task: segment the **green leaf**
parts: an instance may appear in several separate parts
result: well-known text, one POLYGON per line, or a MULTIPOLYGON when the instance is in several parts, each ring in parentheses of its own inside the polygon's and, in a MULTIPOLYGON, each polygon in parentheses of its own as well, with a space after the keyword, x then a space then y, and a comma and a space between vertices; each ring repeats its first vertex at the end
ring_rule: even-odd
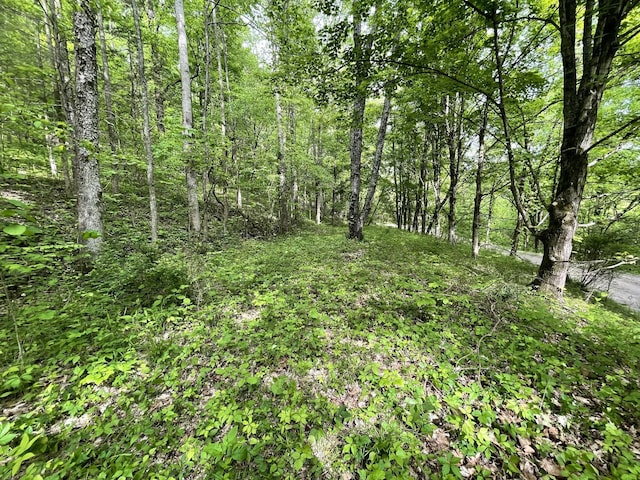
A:
POLYGON ((45 310, 47 311, 39 312, 36 317, 40 320, 50 320, 54 318, 56 314, 56 311, 52 310, 45 310))
POLYGON ((2 424, 2 427, 0 427, 0 446, 8 444, 12 440, 18 435, 10 433, 11 425, 12 424, 7 423, 6 424, 2 424))
POLYGON ((88 230, 84 232, 83 232, 82 236, 83 240, 94 239, 100 237, 100 233, 96 231, 88 230))
POLYGON ((8 203, 14 206, 18 207, 22 209, 28 209, 30 208, 29 205, 28 205, 21 201, 13 199, 3 199, 8 203))
POLYGON ((10 224, 4 227, 3 230, 6 234, 14 236, 19 236, 23 234, 27 231, 27 227, 23 225, 14 223, 15 224, 10 224))

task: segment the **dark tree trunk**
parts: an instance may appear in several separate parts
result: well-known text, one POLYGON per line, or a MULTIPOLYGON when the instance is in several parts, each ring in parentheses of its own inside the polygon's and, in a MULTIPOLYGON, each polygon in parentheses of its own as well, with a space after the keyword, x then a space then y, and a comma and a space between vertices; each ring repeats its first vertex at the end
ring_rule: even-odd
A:
POLYGON ((480 250, 480 240, 481 214, 481 205, 483 196, 482 189, 482 179, 485 157, 485 137, 488 119, 488 102, 486 102, 483 109, 481 125, 478 137, 478 157, 476 173, 476 188, 475 192, 473 216, 472 231, 472 254, 473 258, 477 258, 480 250))
POLYGON ((549 210, 549 225, 540 235, 544 248, 543 258, 535 283, 543 290, 561 296, 566 280, 572 249, 572 242, 578 222, 578 214, 588 173, 588 153, 593 143, 593 136, 596 125, 598 111, 610 72, 612 63, 619 47, 619 37, 622 21, 637 3, 624 0, 600 0, 596 11, 592 1, 588 2, 582 43, 583 59, 582 77, 578 81, 576 60, 577 42, 576 28, 577 20, 577 0, 560 0, 561 53, 563 65, 563 118, 564 122, 558 182, 549 210), (592 24, 588 20, 597 16, 596 34, 592 34, 592 24))
POLYGON ((95 16, 87 0, 82 0, 79 4, 79 8, 74 14, 74 25, 76 68, 76 138, 78 147, 76 157, 78 198, 77 202, 79 239, 93 256, 97 255, 101 249, 103 227, 102 220, 102 194, 97 156, 98 142, 98 94, 95 16))
POLYGON ((364 114, 367 94, 365 81, 367 73, 367 63, 365 58, 368 48, 364 45, 361 31, 362 25, 362 6, 358 0, 353 6, 353 31, 355 70, 355 95, 352 112, 350 138, 350 157, 351 163, 349 208, 348 213, 349 239, 363 240, 363 226, 360 211, 361 155, 362 157, 364 114))
POLYGON ((289 203, 288 186, 287 179, 288 175, 285 151, 286 145, 286 135, 283 124, 283 117, 280 92, 276 90, 275 97, 278 144, 277 161, 277 171, 279 180, 278 187, 279 220, 280 228, 280 232, 284 233, 289 230, 290 216, 289 203))
MULTIPOLYGON (((523 229, 525 223, 522 216, 516 208, 517 218, 512 237, 512 241, 510 253, 510 256, 515 257, 518 251, 520 243, 520 239, 523 229)), ((526 173, 523 171, 520 177, 518 189, 520 197, 520 202, 525 205, 526 199, 524 191, 525 177, 526 173)))
POLYGON ((450 180, 448 192, 449 208, 447 216, 448 222, 448 241, 452 244, 456 244, 456 217, 457 193, 459 178, 459 170, 461 153, 462 117, 464 105, 462 97, 457 94, 453 101, 449 95, 446 100, 445 110, 447 121, 447 141, 449 157, 449 180, 450 180))
POLYGON ((440 216, 441 210, 444 205, 444 200, 441 199, 441 165, 440 161, 441 147, 441 129, 437 125, 435 128, 432 149, 432 168, 433 174, 432 183, 434 195, 434 210, 428 228, 428 233, 436 237, 440 237, 441 233, 441 223, 440 216))

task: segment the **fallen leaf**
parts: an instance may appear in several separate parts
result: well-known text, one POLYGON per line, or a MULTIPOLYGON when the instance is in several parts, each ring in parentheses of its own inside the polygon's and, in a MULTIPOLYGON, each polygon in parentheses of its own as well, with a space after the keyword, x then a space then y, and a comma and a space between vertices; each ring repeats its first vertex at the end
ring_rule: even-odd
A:
POLYGON ((554 438, 558 438, 559 434, 559 430, 555 427, 552 426, 547 428, 547 432, 549 437, 554 438))
POLYGON ((475 472, 475 468, 471 467, 471 468, 463 466, 461 466, 460 469, 460 473, 463 478, 469 478, 473 476, 475 472))
POLYGON ((518 435, 517 439, 525 454, 531 454, 535 453, 535 450, 531 447, 531 443, 530 440, 518 435))
POLYGON ((437 429, 433 434, 432 438, 436 441, 436 444, 442 449, 449 447, 449 443, 448 436, 442 429, 437 429))
POLYGON ((532 463, 528 459, 520 462, 519 466, 522 477, 526 480, 537 480, 535 473, 535 469, 532 463))
POLYGON ((550 459, 543 459, 540 465, 549 475, 556 476, 562 476, 562 469, 557 463, 550 459))

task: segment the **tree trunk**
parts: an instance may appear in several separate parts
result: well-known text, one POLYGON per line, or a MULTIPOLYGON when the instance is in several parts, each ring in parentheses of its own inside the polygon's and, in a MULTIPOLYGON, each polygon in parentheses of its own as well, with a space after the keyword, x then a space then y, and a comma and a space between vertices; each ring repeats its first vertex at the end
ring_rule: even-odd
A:
POLYGON ((71 190, 75 190, 75 184, 77 176, 76 167, 77 154, 76 137, 76 126, 74 96, 67 44, 67 40, 61 31, 59 26, 60 12, 61 8, 58 0, 48 0, 49 10, 49 19, 54 48, 54 63, 57 74, 57 79, 59 87, 58 91, 64 115, 68 130, 68 139, 65 143, 65 150, 62 154, 65 171, 65 185, 68 194, 71 190), (72 169, 73 182, 69 181, 68 174, 68 168, 66 164, 68 151, 73 152, 72 169))
POLYGON ((483 198, 482 187, 482 179, 485 157, 485 136, 488 119, 488 100, 483 108, 481 125, 478 137, 478 157, 476 173, 476 187, 474 203, 472 230, 472 254, 473 258, 478 258, 480 247, 481 208, 482 196, 483 198))
MULTIPOLYGON (((51 174, 54 178, 58 176, 58 169, 54 153, 53 148, 59 144, 59 140, 54 130, 52 131, 49 126, 49 116, 45 110, 44 115, 47 126, 45 136, 45 140, 49 162, 50 170, 51 174)), ((51 34, 49 24, 46 22, 47 10, 46 4, 41 4, 45 14, 44 30, 50 61, 52 58, 53 51, 51 34)), ((36 31, 36 39, 38 58, 38 67, 42 72, 44 69, 44 64, 40 31, 36 31)), ((42 100, 43 104, 49 104, 48 94, 49 90, 43 77, 40 80, 40 86, 42 89, 42 100)))
POLYGON ((286 145, 286 135, 283 123, 283 117, 280 92, 276 89, 275 96, 278 145, 277 160, 278 186, 278 194, 279 216, 280 232, 285 234, 289 229, 289 222, 290 218, 287 185, 287 168, 285 151, 286 145))
POLYGON ((432 164, 433 176, 432 180, 434 196, 434 210, 428 228, 428 233, 438 238, 441 236, 441 226, 440 213, 445 201, 441 199, 441 167, 440 159, 441 149, 441 130, 437 125, 434 134, 431 159, 432 157, 432 164))
POLYGON ((452 244, 456 244, 456 223, 457 189, 458 189, 460 160, 462 153, 462 118, 464 110, 464 102, 462 96, 458 92, 453 100, 448 95, 446 99, 445 110, 447 143, 449 155, 449 172, 450 180, 448 192, 449 208, 447 216, 448 220, 448 241, 452 244))
POLYGON ((229 154, 228 147, 227 121, 225 92, 223 70, 222 53, 223 55, 222 40, 223 34, 218 23, 217 15, 218 3, 215 3, 212 10, 212 20, 214 32, 218 78, 218 91, 220 106, 220 118, 221 138, 223 146, 223 150, 221 166, 222 176, 222 185, 223 191, 222 195, 223 209, 223 229, 225 233, 229 214, 228 187, 229 189, 229 165, 228 158, 229 154))
POLYGON ((195 163, 191 151, 191 140, 193 124, 193 120, 191 96, 191 81, 188 57, 188 48, 184 14, 183 0, 175 0, 175 11, 178 35, 179 64, 180 68, 182 92, 182 116, 183 138, 183 153, 185 161, 185 169, 187 190, 190 230, 198 237, 201 230, 201 224, 198 199, 198 188, 197 175, 195 169, 195 163))
POLYGON ((138 12, 137 9, 136 0, 131 0, 132 11, 136 35, 138 58, 138 68, 141 87, 143 122, 143 127, 142 134, 147 163, 147 182, 149 194, 150 216, 151 242, 154 243, 158 240, 158 218, 154 174, 154 160, 151 145, 150 123, 149 102, 144 60, 144 54, 142 37, 138 12))
POLYGON ((597 121, 597 114, 611 69, 611 65, 619 47, 619 36, 622 22, 636 3, 623 0, 598 1, 598 12, 593 12, 594 2, 588 2, 582 42, 583 59, 582 76, 578 82, 576 61, 577 41, 576 29, 577 9, 577 0, 560 0, 559 12, 561 37, 561 53, 563 65, 563 118, 564 122, 558 182, 552 202, 548 208, 549 224, 540 236, 544 249, 543 258, 535 283, 542 290, 561 296, 565 285, 572 249, 572 242, 578 222, 578 215, 588 171, 588 153, 593 143, 593 136, 597 121), (594 36, 590 21, 595 13, 598 18, 594 36))
POLYGON ((149 0, 147 7, 147 15, 154 28, 154 32, 151 43, 152 77, 154 88, 155 118, 156 127, 159 133, 165 134, 165 126, 164 122, 165 116, 165 94, 162 83, 164 64, 161 54, 158 47, 158 42, 160 23, 156 18, 153 0, 149 0))
POLYGON ((380 121, 380 124, 377 137, 375 154, 367 192, 361 215, 361 224, 365 225, 371 210, 373 200, 377 186, 379 176, 379 172, 381 163, 386 135, 388 121, 391 104, 391 100, 389 95, 385 95, 380 121))
POLYGON ((363 227, 360 208, 361 161, 363 142, 363 126, 366 101, 366 89, 365 80, 366 76, 365 53, 366 48, 363 44, 362 33, 362 15, 360 2, 354 2, 353 9, 353 34, 355 69, 355 94, 352 112, 350 138, 350 159, 351 163, 350 178, 350 191, 348 217, 349 232, 347 238, 363 241, 363 227))
POLYGON ((78 198, 77 202, 78 216, 79 241, 85 244, 88 251, 94 256, 100 252, 103 231, 102 216, 101 188, 97 155, 99 133, 98 132, 98 98, 97 65, 95 34, 96 34, 95 17, 88 0, 81 0, 73 18, 75 42, 76 70, 76 117, 77 123, 76 138, 78 147, 76 156, 78 198))
POLYGON ((490 244, 490 240, 491 226, 493 215, 495 196, 495 192, 493 188, 490 192, 489 203, 487 216, 486 231, 485 242, 487 245, 490 244))
POLYGON ((111 180, 113 193, 118 193, 119 189, 119 166, 117 156, 116 118, 113 110, 112 101, 112 92, 106 42, 102 13, 99 9, 97 12, 97 22, 100 41, 100 47, 103 78, 103 91, 105 99, 105 109, 108 137, 112 158, 114 170, 111 180))

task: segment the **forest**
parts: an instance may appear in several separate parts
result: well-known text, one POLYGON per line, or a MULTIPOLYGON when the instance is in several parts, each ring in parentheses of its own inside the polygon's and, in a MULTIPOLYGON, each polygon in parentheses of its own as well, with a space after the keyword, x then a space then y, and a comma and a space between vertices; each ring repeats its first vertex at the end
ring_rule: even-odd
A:
POLYGON ((0 0, 0 429, 0 479, 426 479, 499 478, 640 479, 640 290, 625 305, 612 301, 615 278, 640 274, 640 0, 0 0))

